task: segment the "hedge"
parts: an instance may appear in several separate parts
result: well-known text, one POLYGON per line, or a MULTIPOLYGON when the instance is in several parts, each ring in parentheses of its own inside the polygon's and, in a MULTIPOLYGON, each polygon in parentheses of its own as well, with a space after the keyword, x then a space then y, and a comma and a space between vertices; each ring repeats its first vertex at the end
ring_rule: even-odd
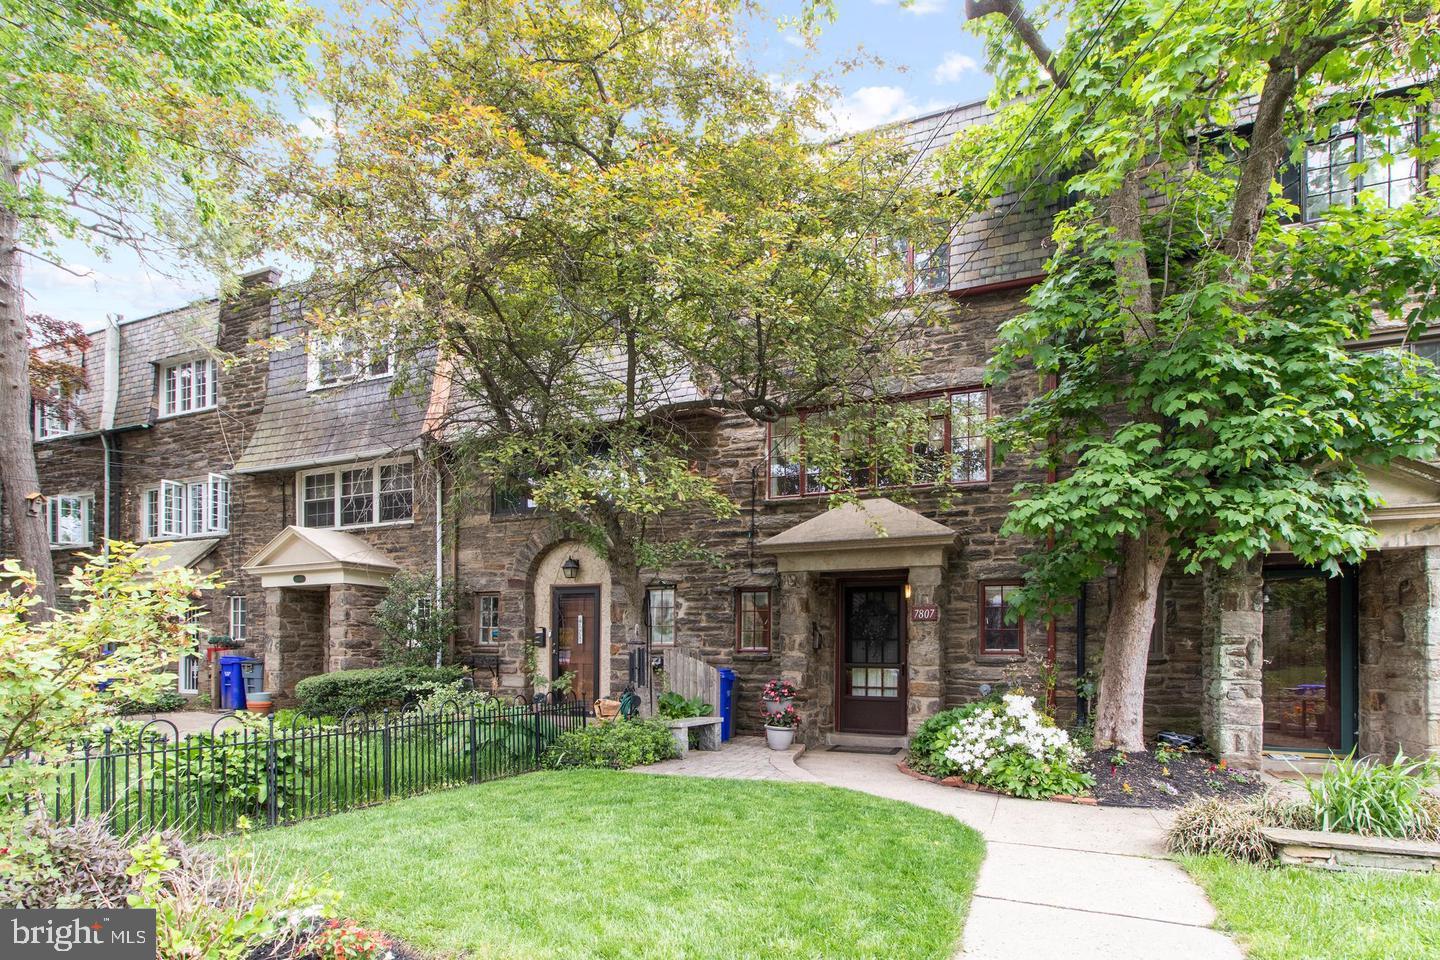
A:
POLYGON ((457 682, 464 676, 463 668, 456 666, 432 667, 410 666, 385 667, 336 671, 307 677, 296 684, 295 694, 301 709, 314 716, 339 716, 352 709, 371 710, 397 706, 430 693, 435 686, 457 682))

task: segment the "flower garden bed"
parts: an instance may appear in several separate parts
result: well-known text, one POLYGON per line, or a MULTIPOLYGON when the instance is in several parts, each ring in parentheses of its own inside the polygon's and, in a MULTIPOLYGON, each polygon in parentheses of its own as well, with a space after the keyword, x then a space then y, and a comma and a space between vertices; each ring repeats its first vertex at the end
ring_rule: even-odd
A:
POLYGON ((1194 799, 1216 797, 1239 800, 1258 796, 1264 787, 1256 776, 1227 768, 1223 762, 1217 763, 1200 753, 1159 748, 1152 751, 1125 754, 1110 750, 1090 751, 1085 762, 1095 781, 1090 793, 1103 805, 1141 807, 1179 807, 1194 799))
MULTIPOLYGON (((904 759, 898 762, 899 771, 912 778, 938 784, 944 786, 956 787, 972 791, 1003 796, 1008 795, 1001 791, 965 780, 963 777, 955 776, 941 778, 928 775, 912 769, 904 759)), ((1094 797, 1058 794, 1044 799, 1057 802, 1097 806, 1098 801, 1094 797)))

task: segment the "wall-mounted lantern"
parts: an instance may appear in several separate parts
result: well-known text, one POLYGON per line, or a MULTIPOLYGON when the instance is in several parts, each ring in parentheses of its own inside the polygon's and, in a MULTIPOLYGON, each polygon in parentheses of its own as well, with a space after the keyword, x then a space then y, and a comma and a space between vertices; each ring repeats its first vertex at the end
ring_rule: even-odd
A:
POLYGON ((542 648, 547 645, 548 632, 546 628, 543 627, 536 629, 532 637, 532 642, 535 647, 542 648))
POLYGON ((908 581, 904 586, 904 597, 907 601, 911 599, 912 595, 912 589, 911 585, 908 581))
POLYGON ((562 564, 561 569, 563 574, 566 579, 572 580, 576 579, 580 570, 580 563, 575 557, 570 557, 562 564))

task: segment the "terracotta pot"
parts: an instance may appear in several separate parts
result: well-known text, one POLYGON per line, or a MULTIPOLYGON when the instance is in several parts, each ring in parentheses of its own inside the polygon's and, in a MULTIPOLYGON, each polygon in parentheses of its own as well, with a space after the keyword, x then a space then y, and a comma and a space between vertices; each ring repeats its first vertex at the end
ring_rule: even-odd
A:
POLYGON ((780 751, 788 750, 794 741, 795 727, 772 727, 767 725, 765 728, 768 747, 773 750, 780 751))
POLYGON ((247 699, 247 709, 251 712, 260 715, 269 714, 273 705, 270 701, 258 701, 251 699, 247 699))

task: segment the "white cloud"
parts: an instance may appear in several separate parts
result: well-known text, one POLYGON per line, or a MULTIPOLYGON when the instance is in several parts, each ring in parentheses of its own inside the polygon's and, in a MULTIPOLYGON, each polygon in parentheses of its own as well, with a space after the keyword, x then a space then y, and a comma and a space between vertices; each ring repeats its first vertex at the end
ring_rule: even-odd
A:
POLYGON ((878 85, 859 88, 843 97, 829 115, 828 132, 833 135, 854 132, 909 118, 944 106, 944 102, 932 100, 922 104, 913 100, 907 91, 898 86, 878 85))
POLYGON ((965 74, 977 71, 979 67, 978 63, 973 57, 954 51, 946 53, 941 62, 933 71, 932 78, 936 84, 957 82, 965 74))
POLYGON ((803 35, 793 30, 786 30, 781 33, 781 39, 787 44, 794 47, 803 49, 808 47, 809 44, 803 35))
MULTIPOLYGON (((947 0, 914 0, 908 5, 901 5, 901 11, 915 15, 922 16, 943 12, 947 9, 947 0)), ((870 0, 874 5, 889 6, 896 5, 897 0, 870 0)))

